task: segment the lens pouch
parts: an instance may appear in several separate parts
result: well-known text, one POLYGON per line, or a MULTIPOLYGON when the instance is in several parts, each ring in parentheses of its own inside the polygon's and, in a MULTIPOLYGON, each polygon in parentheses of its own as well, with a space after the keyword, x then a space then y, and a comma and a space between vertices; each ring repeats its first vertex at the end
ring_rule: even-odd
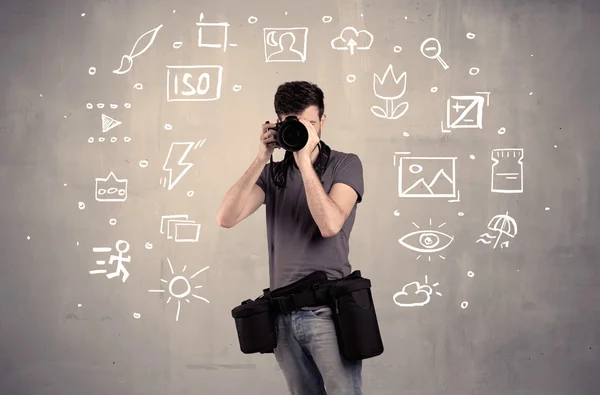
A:
POLYGON ((246 354, 258 353, 272 353, 277 344, 277 339, 274 325, 275 321, 269 307, 269 301, 261 297, 255 300, 248 299, 232 310, 232 317, 234 318, 241 351, 246 354))
POLYGON ((352 361, 370 358, 382 354, 384 349, 371 292, 371 283, 369 279, 362 278, 358 270, 349 275, 331 286, 330 292, 334 324, 335 324, 340 352, 345 359, 352 361))

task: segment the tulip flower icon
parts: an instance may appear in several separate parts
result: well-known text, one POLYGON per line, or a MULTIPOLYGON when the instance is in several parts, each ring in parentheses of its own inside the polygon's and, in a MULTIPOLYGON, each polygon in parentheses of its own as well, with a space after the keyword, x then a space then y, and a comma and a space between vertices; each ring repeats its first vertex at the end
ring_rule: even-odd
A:
POLYGON ((394 100, 401 98, 404 94, 406 90, 406 72, 403 72, 397 79, 393 71, 393 67, 390 63, 382 78, 374 73, 373 84, 373 90, 375 95, 379 98, 384 99, 386 104, 384 109, 378 106, 372 106, 371 111, 376 117, 387 119, 397 119, 403 116, 409 107, 408 102, 402 102, 397 105, 394 105, 394 100), (394 84, 385 84, 391 74, 394 84), (395 93, 386 93, 387 90, 395 93), (400 91, 396 91, 399 86, 400 91))

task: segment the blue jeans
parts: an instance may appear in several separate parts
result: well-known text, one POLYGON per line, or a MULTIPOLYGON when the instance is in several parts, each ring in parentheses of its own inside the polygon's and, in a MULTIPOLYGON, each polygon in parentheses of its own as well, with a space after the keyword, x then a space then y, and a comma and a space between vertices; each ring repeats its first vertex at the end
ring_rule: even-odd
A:
POLYGON ((323 307, 316 310, 297 310, 290 313, 278 315, 276 322, 277 340, 278 344, 274 351, 275 356, 287 382, 291 395, 362 395, 362 361, 351 362, 346 360, 341 356, 337 341, 337 337, 330 307, 323 307))

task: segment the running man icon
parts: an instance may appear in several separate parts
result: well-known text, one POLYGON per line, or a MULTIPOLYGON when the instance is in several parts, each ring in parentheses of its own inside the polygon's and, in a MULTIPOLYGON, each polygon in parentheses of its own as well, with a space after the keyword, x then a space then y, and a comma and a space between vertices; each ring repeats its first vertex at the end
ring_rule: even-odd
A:
MULTIPOLYGON (((88 272, 91 274, 106 274, 106 277, 110 279, 122 275, 122 282, 124 283, 129 276, 129 274, 123 263, 127 263, 131 262, 131 256, 124 257, 124 254, 129 251, 130 247, 129 242, 122 240, 118 240, 115 245, 118 255, 111 255, 108 264, 113 265, 116 261, 117 265, 117 268, 115 272, 111 273, 107 273, 109 270, 103 269, 92 270, 88 272)), ((109 252, 113 249, 109 247, 94 247, 92 252, 109 252)), ((97 260, 96 265, 104 265, 107 263, 102 260, 97 260)))

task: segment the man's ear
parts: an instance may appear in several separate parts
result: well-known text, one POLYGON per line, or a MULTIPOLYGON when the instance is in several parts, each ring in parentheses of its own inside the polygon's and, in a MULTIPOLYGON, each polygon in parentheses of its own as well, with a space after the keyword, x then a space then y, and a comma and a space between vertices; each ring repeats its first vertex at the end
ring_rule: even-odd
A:
POLYGON ((326 120, 326 114, 323 114, 321 118, 321 119, 320 123, 321 127, 325 125, 324 124, 326 120))

